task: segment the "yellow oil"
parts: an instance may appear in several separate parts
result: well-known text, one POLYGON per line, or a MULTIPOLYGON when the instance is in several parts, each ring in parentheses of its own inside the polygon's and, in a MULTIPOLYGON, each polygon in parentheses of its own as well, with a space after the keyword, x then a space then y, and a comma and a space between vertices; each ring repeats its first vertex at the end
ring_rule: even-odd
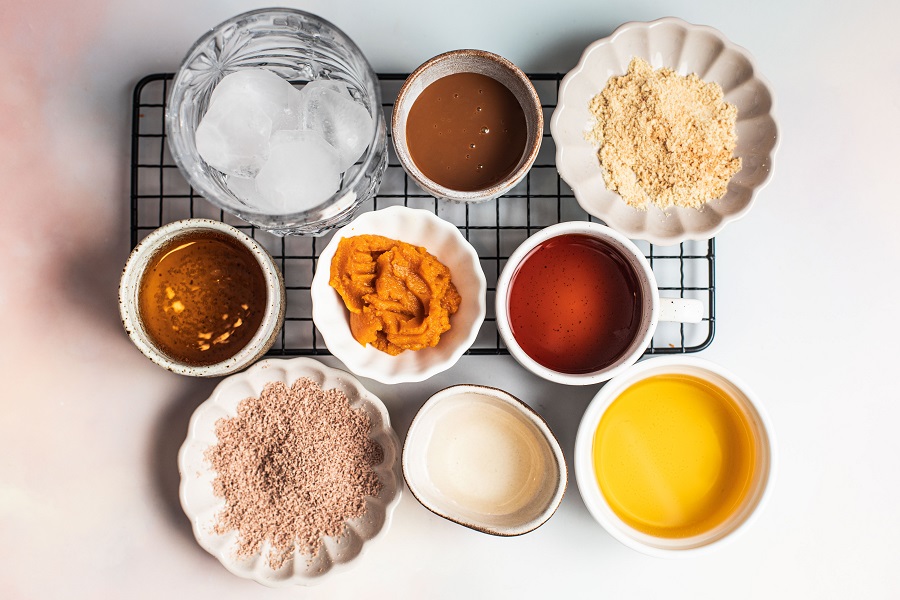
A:
POLYGON ((725 521, 738 510, 749 491, 757 461, 757 451, 747 415, 731 397, 712 383, 696 377, 678 374, 662 374, 642 380, 623 391, 602 416, 594 437, 593 452, 595 474, 601 490, 614 512, 629 526, 653 536, 668 538, 684 538, 707 532, 725 521))

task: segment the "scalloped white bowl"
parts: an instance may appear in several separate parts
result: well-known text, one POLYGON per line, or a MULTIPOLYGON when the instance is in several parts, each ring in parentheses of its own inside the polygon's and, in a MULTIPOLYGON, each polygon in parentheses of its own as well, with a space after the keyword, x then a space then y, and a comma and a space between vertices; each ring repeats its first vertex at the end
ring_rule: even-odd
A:
POLYGON ((598 40, 587 47, 576 67, 565 76, 560 86, 558 103, 549 126, 556 146, 556 165, 561 177, 569 184, 583 209, 629 237, 663 245, 676 244, 689 239, 701 240, 713 237, 728 223, 745 215, 750 209, 758 192, 769 180, 778 139, 776 124, 772 114, 773 99, 769 84, 759 73, 749 53, 726 39, 720 32, 710 27, 694 25, 676 18, 665 18, 650 22, 623 23, 611 36, 598 40), (673 207, 664 211, 653 205, 642 211, 631 207, 616 193, 606 189, 597 154, 597 147, 585 139, 584 134, 594 123, 589 108, 590 100, 602 91, 610 77, 626 74, 629 61, 636 56, 644 59, 655 69, 667 67, 682 75, 696 73, 701 79, 718 83, 723 88, 725 100, 737 107, 737 145, 734 154, 742 159, 742 169, 731 179, 724 197, 708 202, 701 210, 673 207))
POLYGON ((336 572, 344 570, 366 550, 371 542, 386 532, 401 495, 400 446, 384 404, 348 373, 328 367, 310 358, 262 360, 244 372, 225 378, 215 389, 210 397, 196 409, 191 419, 187 437, 177 457, 181 479, 179 494, 182 507, 191 522, 194 534, 199 544, 234 574, 271 587, 313 584, 336 572), (339 389, 347 396, 352 407, 364 411, 371 420, 370 438, 378 442, 384 450, 384 461, 374 469, 382 485, 379 497, 366 497, 366 512, 362 517, 348 520, 345 534, 338 538, 325 537, 315 559, 297 553, 278 570, 272 570, 266 559, 270 546, 266 541, 258 554, 244 559, 235 558, 234 551, 238 535, 235 530, 219 535, 212 531, 217 515, 225 507, 224 499, 214 495, 212 485, 215 474, 204 457, 205 451, 217 442, 214 425, 218 419, 235 416, 238 402, 248 397, 258 396, 266 384, 278 380, 289 386, 300 377, 310 378, 324 389, 339 389))
POLYGON ((398 206, 362 214, 337 232, 320 255, 311 286, 313 320, 327 347, 352 373, 388 384, 422 381, 453 366, 475 340, 486 313, 486 280, 476 251, 455 226, 429 211, 398 206), (379 235, 424 247, 450 270, 452 280, 462 299, 459 310, 450 317, 451 329, 443 334, 436 346, 416 351, 406 351, 394 357, 369 345, 363 346, 351 335, 348 312, 340 295, 329 284, 331 262, 341 238, 365 234, 379 235))

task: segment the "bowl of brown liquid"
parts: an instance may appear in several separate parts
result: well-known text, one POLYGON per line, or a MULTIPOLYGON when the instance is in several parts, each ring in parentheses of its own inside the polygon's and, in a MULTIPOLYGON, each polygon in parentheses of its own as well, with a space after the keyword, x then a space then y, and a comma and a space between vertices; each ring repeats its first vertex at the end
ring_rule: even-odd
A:
POLYGON ((424 190, 438 198, 467 202, 485 201, 506 193, 524 178, 537 157, 543 134, 543 114, 539 98, 528 77, 510 61, 490 52, 466 49, 448 52, 430 59, 414 71, 402 86, 395 103, 392 119, 392 139, 399 161, 409 176, 424 190))
POLYGON ((125 266, 119 288, 119 304, 123 324, 129 336, 142 353, 158 365, 179 374, 203 377, 220 376, 239 371, 258 359, 273 345, 284 319, 285 295, 283 279, 273 259, 260 244, 235 228, 218 221, 202 219, 188 219, 168 224, 150 233, 132 252, 125 266))

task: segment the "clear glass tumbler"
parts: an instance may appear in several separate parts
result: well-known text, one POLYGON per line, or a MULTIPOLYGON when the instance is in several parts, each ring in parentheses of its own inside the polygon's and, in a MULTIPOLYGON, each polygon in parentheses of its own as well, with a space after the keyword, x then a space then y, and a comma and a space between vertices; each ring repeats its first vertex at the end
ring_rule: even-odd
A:
POLYGON ((312 14, 297 10, 280 8, 251 11, 227 20, 199 39, 189 51, 175 79, 167 106, 166 121, 169 147, 176 163, 190 184, 210 202, 256 226, 278 235, 319 235, 348 222, 359 205, 375 195, 387 165, 386 126, 382 112, 380 88, 376 75, 356 44, 334 25, 312 14), (250 207, 227 187, 223 174, 205 163, 198 153, 195 141, 195 131, 208 106, 212 91, 223 77, 238 70, 261 67, 269 69, 297 86, 318 79, 336 80, 345 83, 352 96, 366 107, 375 122, 374 136, 362 157, 344 173, 340 189, 328 199, 313 209, 292 214, 274 215, 260 213, 250 207))

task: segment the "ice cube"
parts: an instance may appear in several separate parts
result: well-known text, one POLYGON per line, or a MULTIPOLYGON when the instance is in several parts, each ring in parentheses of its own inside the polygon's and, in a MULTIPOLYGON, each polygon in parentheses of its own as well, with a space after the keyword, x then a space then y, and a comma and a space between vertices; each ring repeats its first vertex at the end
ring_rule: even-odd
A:
POLYGON ((286 126, 295 126, 297 121, 293 108, 297 103, 298 90, 274 73, 264 69, 249 69, 230 74, 223 79, 213 91, 208 109, 198 126, 195 139, 198 153, 211 166, 227 174, 243 177, 252 177, 257 173, 267 157, 269 137, 273 131, 286 126))
POLYGON ((227 187, 239 198, 251 207, 256 208, 265 204, 264 200, 258 190, 256 184, 255 179, 228 175, 225 180, 227 187))
POLYGON ((373 136, 375 124, 367 109, 361 104, 354 100, 343 83, 325 80, 318 80, 308 83, 299 93, 299 99, 296 109, 299 119, 300 128, 319 132, 330 145, 336 149, 340 159, 340 171, 344 172, 358 160, 365 150, 373 136))
POLYGON ((341 181, 338 154, 319 133, 312 131, 278 131, 272 135, 268 158, 256 177, 256 187, 259 193, 259 211, 271 214, 285 214, 311 209, 327 199, 338 190, 341 181))
POLYGON ((263 68, 252 68, 237 71, 226 76, 217 84, 210 97, 210 106, 223 97, 244 98, 254 105, 258 106, 273 120, 273 130, 296 128, 296 116, 294 108, 298 101, 299 90, 274 72, 263 68))

